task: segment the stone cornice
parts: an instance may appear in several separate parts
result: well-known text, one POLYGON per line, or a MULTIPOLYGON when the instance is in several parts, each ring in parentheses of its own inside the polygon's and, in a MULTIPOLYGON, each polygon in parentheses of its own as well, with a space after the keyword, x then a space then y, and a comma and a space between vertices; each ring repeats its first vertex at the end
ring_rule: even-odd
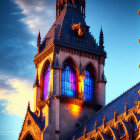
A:
POLYGON ((78 55, 82 57, 90 58, 96 60, 100 60, 100 63, 104 64, 105 59, 106 57, 101 55, 95 54, 94 54, 80 50, 79 50, 72 48, 65 47, 61 46, 60 49, 61 51, 69 53, 78 55))
POLYGON ((100 108, 103 106, 95 104, 94 103, 86 102, 85 101, 74 98, 70 98, 62 96, 55 96, 56 99, 61 99, 59 100, 63 103, 67 103, 74 104, 82 106, 87 106, 92 108, 96 110, 102 109, 100 108))
POLYGON ((38 62, 39 63, 47 56, 51 53, 54 52, 54 44, 53 43, 47 47, 40 53, 35 56, 33 61, 37 69, 38 62))

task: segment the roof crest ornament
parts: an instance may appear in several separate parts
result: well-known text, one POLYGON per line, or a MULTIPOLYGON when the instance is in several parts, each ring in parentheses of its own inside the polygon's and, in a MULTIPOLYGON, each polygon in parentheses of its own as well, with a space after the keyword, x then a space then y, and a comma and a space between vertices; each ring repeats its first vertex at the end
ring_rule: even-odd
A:
POLYGON ((79 37, 84 37, 87 31, 88 33, 89 29, 89 26, 84 25, 80 23, 76 24, 74 24, 72 25, 72 29, 73 31, 77 31, 79 37))

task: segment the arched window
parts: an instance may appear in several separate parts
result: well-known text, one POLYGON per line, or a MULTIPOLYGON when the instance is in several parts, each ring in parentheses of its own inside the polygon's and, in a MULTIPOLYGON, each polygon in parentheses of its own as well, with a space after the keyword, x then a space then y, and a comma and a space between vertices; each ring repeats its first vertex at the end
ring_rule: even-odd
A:
POLYGON ((50 81, 50 77, 51 73, 50 68, 50 64, 49 64, 45 72, 44 77, 44 85, 43 94, 43 98, 44 100, 47 99, 48 93, 49 93, 50 81))
POLYGON ((134 118, 132 117, 131 116, 130 121, 131 125, 133 130, 133 132, 137 130, 138 129, 134 118))
POLYGON ((27 135, 23 140, 34 140, 33 136, 29 133, 27 135))
POLYGON ((138 130, 137 126, 135 122, 132 123, 133 131, 134 131, 138 130))
POLYGON ((64 96, 70 97, 74 98, 75 97, 76 87, 76 72, 70 61, 66 61, 63 65, 62 68, 63 66, 61 74, 61 95, 64 96))
POLYGON ((84 87, 84 99, 85 101, 89 101, 89 102, 93 101, 94 97, 94 90, 95 86, 94 81, 94 76, 90 69, 88 67, 85 71, 84 87))
POLYGON ((123 125, 120 125, 120 129, 119 132, 120 130, 119 136, 120 134, 120 138, 121 138, 125 136, 125 131, 123 125))

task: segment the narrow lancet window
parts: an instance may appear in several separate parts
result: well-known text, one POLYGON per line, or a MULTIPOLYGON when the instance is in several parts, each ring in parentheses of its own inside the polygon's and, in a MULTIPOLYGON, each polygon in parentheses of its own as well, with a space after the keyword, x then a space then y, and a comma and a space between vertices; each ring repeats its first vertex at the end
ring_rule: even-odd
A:
POLYGON ((94 76, 90 70, 88 69, 87 68, 85 72, 84 87, 84 100, 87 101, 92 102, 94 98, 94 87, 95 89, 94 80, 94 76))
POLYGON ((43 94, 44 92, 43 97, 44 100, 47 99, 48 93, 49 93, 50 81, 50 77, 51 73, 50 68, 50 64, 49 64, 45 72, 44 79, 44 87, 43 94))
POLYGON ((76 87, 76 72, 74 68, 72 66, 69 61, 67 63, 66 61, 63 65, 63 68, 61 74, 61 95, 64 96, 70 97, 73 98, 75 97, 76 87))

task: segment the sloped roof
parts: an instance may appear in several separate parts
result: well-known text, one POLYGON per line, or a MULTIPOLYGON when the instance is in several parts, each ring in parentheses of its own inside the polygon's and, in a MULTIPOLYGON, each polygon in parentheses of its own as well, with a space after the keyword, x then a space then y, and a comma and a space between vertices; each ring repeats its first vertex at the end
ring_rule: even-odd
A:
POLYGON ((77 33, 76 32, 72 30, 72 25, 75 24, 81 23, 82 25, 87 26, 85 20, 83 16, 76 8, 72 7, 65 7, 61 12, 59 16, 57 16, 56 20, 52 26, 49 31, 44 38, 41 44, 39 52, 41 52, 43 51, 45 47, 47 47, 52 43, 63 46, 76 49, 95 54, 102 55, 106 56, 106 54, 103 48, 99 47, 96 42, 94 38, 90 33, 89 31, 86 33, 84 37, 78 37, 77 33))
POLYGON ((36 122, 40 129, 41 130, 43 130, 45 126, 45 119, 40 117, 39 115, 39 117, 35 114, 29 109, 28 110, 28 111, 33 118, 35 122, 36 122))
POLYGON ((41 117, 39 117, 34 113, 30 110, 30 104, 28 103, 26 114, 24 120, 21 131, 19 135, 19 139, 21 139, 23 129, 25 125, 25 123, 29 116, 28 116, 29 114, 40 129, 42 132, 45 126, 45 120, 43 117, 41 120, 41 117))
MULTIPOLYGON (((137 99, 137 97, 139 101, 140 100, 140 96, 138 94, 138 90, 140 90, 140 83, 137 84, 133 87, 120 96, 114 100, 97 112, 86 122, 76 131, 71 135, 73 136, 74 134, 76 139, 82 136, 83 136, 84 132, 85 125, 86 127, 86 133, 90 132, 90 131, 94 130, 95 119, 96 121, 96 118, 98 122, 98 126, 101 126, 103 123, 103 118, 105 114, 106 118, 106 122, 107 122, 113 119, 114 117, 114 111, 116 108, 117 116, 123 113, 124 111, 126 100, 127 102, 128 110, 134 107, 135 106, 136 106, 135 102, 137 99)), ((72 137, 68 138, 71 139, 72 139, 72 137)))

